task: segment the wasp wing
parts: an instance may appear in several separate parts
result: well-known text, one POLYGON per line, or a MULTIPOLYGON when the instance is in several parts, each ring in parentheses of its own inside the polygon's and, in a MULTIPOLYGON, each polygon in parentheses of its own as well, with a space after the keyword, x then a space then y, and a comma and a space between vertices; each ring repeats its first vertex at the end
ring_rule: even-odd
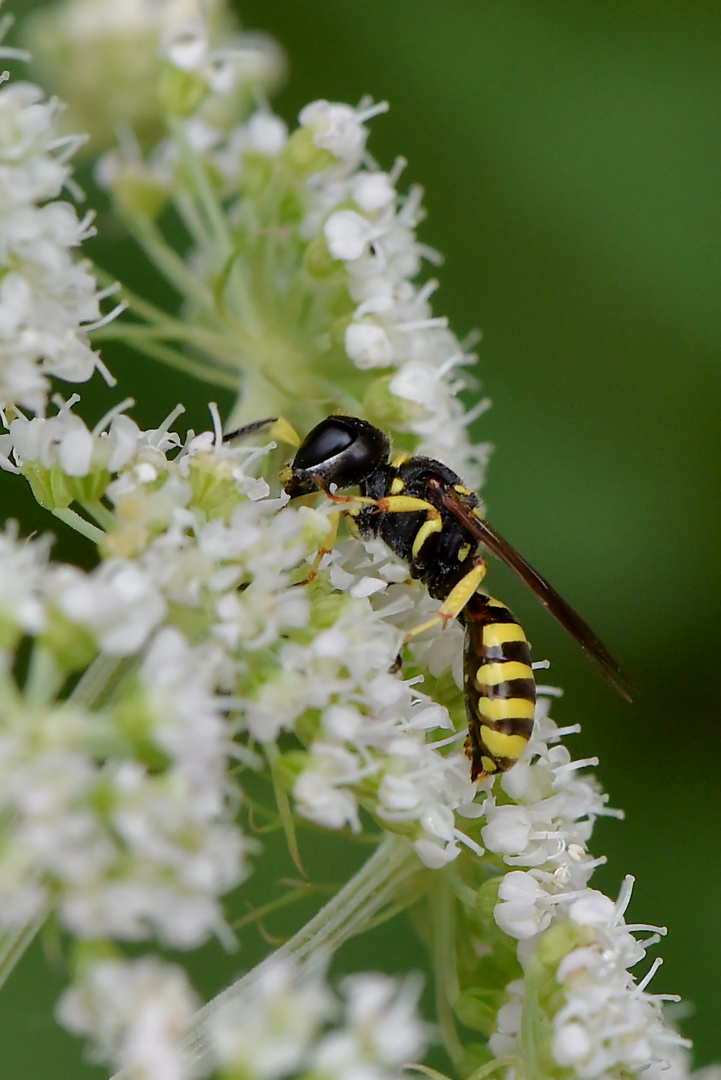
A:
POLYGON ((593 631, 558 593, 541 574, 537 571, 494 529, 452 488, 444 487, 439 493, 443 506, 460 521, 467 530, 512 569, 575 640, 618 693, 630 702, 633 685, 593 631))

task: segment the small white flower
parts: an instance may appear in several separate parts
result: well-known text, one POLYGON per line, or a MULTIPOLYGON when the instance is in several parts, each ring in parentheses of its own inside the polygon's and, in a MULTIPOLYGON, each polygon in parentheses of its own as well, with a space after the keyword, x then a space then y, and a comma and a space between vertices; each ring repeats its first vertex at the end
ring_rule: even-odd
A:
POLYGON ((332 829, 339 829, 348 823, 354 832, 361 831, 357 800, 348 787, 358 780, 360 763, 357 755, 340 747, 317 743, 313 747, 306 767, 295 783, 293 793, 299 812, 311 820, 332 829))
POLYGON ((268 158, 276 158, 282 151, 287 143, 288 135, 288 128, 284 121, 270 112, 258 111, 252 115, 248 122, 247 127, 248 148, 268 158))
POLYGON ((0 533, 0 646, 14 645, 16 637, 22 633, 35 634, 41 630, 45 620, 44 583, 51 540, 48 535, 37 540, 19 541, 17 523, 10 521, 0 533))
POLYGON ((364 370, 372 368, 390 366, 395 357, 394 348, 386 331, 382 327, 367 321, 356 323, 351 323, 345 333, 345 347, 349 357, 355 362, 359 369, 364 370))
POLYGON ((401 986, 386 976, 375 973, 365 973, 346 978, 340 986, 346 999, 345 1012, 346 1027, 330 1033, 321 1041, 312 1057, 314 1066, 319 1072, 348 1077, 366 1074, 368 1066, 391 1068, 402 1066, 415 1058, 423 1049, 425 1042, 424 1028, 417 1015, 417 1002, 421 987, 418 980, 409 980, 401 986))
POLYGON ((371 214, 384 210, 395 202, 396 194, 393 180, 387 173, 362 171, 358 174, 351 183, 351 197, 364 213, 371 214))
POLYGON ((304 107, 299 116, 300 124, 312 131, 314 143, 320 148, 328 150, 348 168, 354 168, 359 164, 362 158, 367 138, 367 132, 364 122, 372 116, 387 110, 387 104, 383 103, 363 109, 356 109, 344 104, 334 104, 324 100, 319 100, 304 107))
POLYGON ((507 934, 520 940, 532 937, 550 925, 553 912, 553 900, 533 874, 520 871, 511 871, 505 875, 500 885, 498 895, 501 902, 496 906, 494 914, 499 927, 507 934))
POLYGON ((522 850, 527 846, 532 828, 532 820, 529 811, 523 807, 510 805, 495 807, 490 815, 490 798, 486 803, 486 815, 490 823, 483 827, 482 834, 484 842, 490 850, 507 854, 522 850))

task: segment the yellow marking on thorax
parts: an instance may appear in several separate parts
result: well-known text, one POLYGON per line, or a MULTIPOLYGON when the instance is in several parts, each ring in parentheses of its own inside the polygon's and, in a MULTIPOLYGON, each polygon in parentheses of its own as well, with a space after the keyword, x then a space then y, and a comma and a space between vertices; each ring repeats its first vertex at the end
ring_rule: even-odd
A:
POLYGON ((505 662, 493 662, 485 664, 479 667, 476 673, 476 682, 483 685, 495 686, 512 679, 533 679, 532 668, 527 664, 516 661, 507 661, 505 662))
POLYGON ((429 502, 417 497, 405 495, 391 495, 375 500, 367 500, 372 505, 376 505, 383 511, 397 513, 413 512, 424 511, 435 517, 440 517, 439 511, 429 502))
POLYGON ((390 464, 393 468, 398 468, 409 461, 413 455, 406 451, 400 451, 392 457, 390 464))
POLYGON ((481 758, 481 762, 484 772, 490 775, 492 775, 498 772, 498 767, 493 759, 482 755, 481 758))
POLYGON ((426 520, 421 526, 417 532, 412 545, 412 557, 417 558, 424 544, 430 535, 442 531, 443 525, 442 517, 438 516, 426 520))
POLYGON ((465 544, 458 550, 458 558, 459 562, 463 562, 468 556, 471 550, 471 544, 465 544))
POLYGON ((482 632, 482 643, 484 647, 499 647, 508 642, 517 641, 527 641, 526 635, 520 625, 516 623, 497 623, 484 626, 482 632))
POLYGON ((469 488, 462 484, 458 484, 454 485, 454 489, 457 493, 468 496, 474 494, 469 488))
POLYGON ((403 491, 405 487, 405 482, 399 477, 393 478, 390 488, 390 494, 394 495, 398 495, 403 491))
POLYGON ((471 515, 475 517, 481 521, 485 521, 484 515, 479 507, 474 507, 471 511, 471 515))
POLYGON ((478 700, 477 707, 481 720, 493 722, 510 719, 527 720, 533 720, 535 709, 534 702, 521 698, 498 698, 490 699, 481 696, 478 700))
POLYGON ((482 740, 484 745, 489 752, 497 757, 516 759, 520 756, 528 743, 528 739, 520 735, 510 735, 488 728, 484 728, 481 735, 482 740))

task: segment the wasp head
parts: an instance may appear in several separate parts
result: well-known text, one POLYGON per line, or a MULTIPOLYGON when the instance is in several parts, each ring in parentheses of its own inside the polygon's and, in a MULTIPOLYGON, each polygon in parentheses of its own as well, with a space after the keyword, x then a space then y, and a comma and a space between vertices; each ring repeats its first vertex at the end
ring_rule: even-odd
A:
POLYGON ((280 472, 280 481, 285 491, 293 498, 335 485, 339 488, 352 487, 367 479, 379 466, 387 461, 390 453, 390 441, 382 431, 362 419, 349 416, 330 416, 317 425, 303 441, 293 461, 280 472))

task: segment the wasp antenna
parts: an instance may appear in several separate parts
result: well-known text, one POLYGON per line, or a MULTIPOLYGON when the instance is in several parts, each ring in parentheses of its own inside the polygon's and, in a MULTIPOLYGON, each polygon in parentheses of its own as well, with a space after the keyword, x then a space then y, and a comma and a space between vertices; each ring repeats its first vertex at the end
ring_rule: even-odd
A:
POLYGON ((255 421, 225 434, 222 442, 231 442, 261 431, 268 431, 269 435, 273 438, 296 447, 300 446, 300 438, 290 423, 282 417, 271 417, 255 421))

